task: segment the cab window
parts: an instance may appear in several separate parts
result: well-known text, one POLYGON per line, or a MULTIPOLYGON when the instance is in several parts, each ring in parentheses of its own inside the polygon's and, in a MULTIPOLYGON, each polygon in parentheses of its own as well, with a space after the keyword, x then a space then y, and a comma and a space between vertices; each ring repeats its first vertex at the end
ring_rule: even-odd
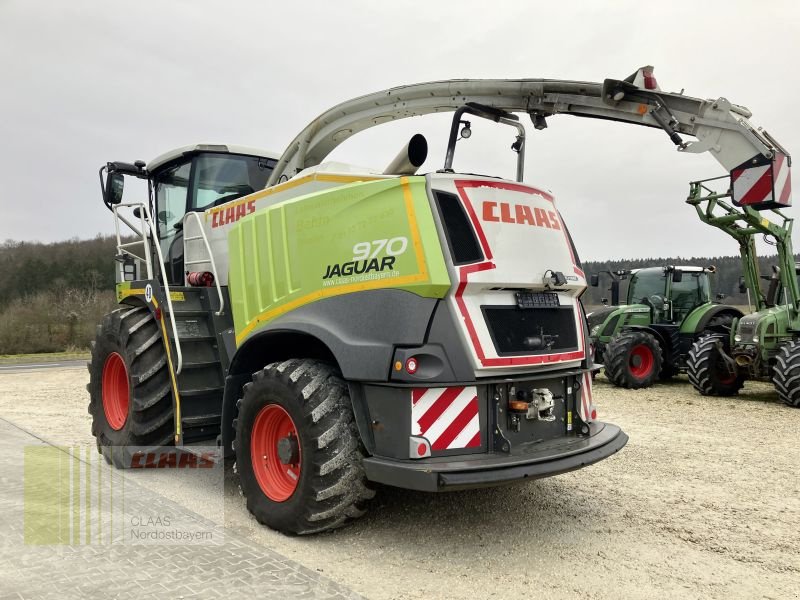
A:
POLYGON ((644 271, 646 272, 634 274, 630 283, 629 294, 629 299, 630 303, 646 303, 653 296, 658 296, 663 300, 666 288, 666 276, 663 272, 655 271, 644 271))
POLYGON ((196 159, 195 178, 188 210, 199 211, 234 200, 264 188, 270 174, 276 163, 276 160, 248 156, 224 154, 203 154, 196 159))
POLYGON ((155 184, 155 189, 157 212, 157 227, 162 254, 166 257, 169 253, 170 247, 178 232, 174 226, 181 222, 186 211, 187 196, 191 171, 191 161, 168 167, 158 175, 155 184))

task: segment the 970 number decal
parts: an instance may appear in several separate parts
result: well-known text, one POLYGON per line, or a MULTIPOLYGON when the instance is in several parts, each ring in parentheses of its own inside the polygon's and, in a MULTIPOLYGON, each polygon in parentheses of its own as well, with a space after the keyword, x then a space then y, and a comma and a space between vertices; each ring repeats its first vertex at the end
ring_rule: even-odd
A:
POLYGON ((353 261, 366 260, 371 258, 374 259, 385 249, 388 256, 396 256, 405 252, 408 245, 408 241, 406 237, 396 237, 391 239, 381 239, 370 242, 360 242, 355 244, 353 248, 353 261))
POLYGON ((326 280, 334 278, 347 277, 395 270, 396 257, 404 253, 408 247, 408 239, 404 237, 394 237, 396 238, 359 242, 353 246, 353 259, 347 262, 327 265, 322 279, 326 280))

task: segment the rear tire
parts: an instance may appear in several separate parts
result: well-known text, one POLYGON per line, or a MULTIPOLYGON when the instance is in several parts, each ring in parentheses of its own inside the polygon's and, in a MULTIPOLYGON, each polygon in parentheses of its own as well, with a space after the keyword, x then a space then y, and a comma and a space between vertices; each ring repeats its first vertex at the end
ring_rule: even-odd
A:
POLYGON ((777 361, 773 373, 773 383, 778 393, 779 398, 787 405, 796 408, 800 408, 800 341, 793 341, 781 348, 776 356, 777 361))
POLYGON ((170 382, 166 354, 158 324, 148 308, 127 306, 107 314, 97 329, 96 339, 91 346, 91 358, 88 367, 90 379, 87 389, 90 395, 88 411, 92 417, 92 433, 95 437, 99 453, 118 468, 130 468, 133 453, 141 447, 155 449, 174 444, 174 417, 170 382))
POLYGON ((234 444, 241 487, 249 510, 260 523, 287 534, 309 534, 336 528, 364 514, 364 505, 375 493, 367 487, 362 461, 364 457, 353 414, 347 385, 333 367, 321 361, 294 359, 271 364, 254 374, 252 383, 246 384, 235 423, 236 439, 234 444))
POLYGON ((620 333, 609 342, 604 353, 604 361, 606 377, 615 385, 623 388, 636 389, 650 387, 656 381, 662 369, 662 354, 660 346, 654 336, 644 331, 628 330, 620 333))
POLYGON ((726 336, 714 334, 702 337, 695 342, 689 352, 687 360, 687 373, 691 383, 700 394, 708 396, 729 396, 736 395, 743 386, 744 376, 737 373, 732 375, 727 369, 725 362, 719 351, 718 343, 725 344, 726 336))

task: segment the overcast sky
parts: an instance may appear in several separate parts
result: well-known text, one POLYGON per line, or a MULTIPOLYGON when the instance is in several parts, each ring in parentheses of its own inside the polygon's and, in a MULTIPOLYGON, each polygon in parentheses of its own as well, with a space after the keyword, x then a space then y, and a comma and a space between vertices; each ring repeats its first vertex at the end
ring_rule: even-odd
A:
MULTIPOLYGON (((388 87, 436 79, 545 77, 594 81, 630 75, 637 67, 652 63, 661 88, 701 97, 724 96, 753 110, 752 122, 766 128, 800 157, 800 69, 800 3, 772 1, 572 2, 389 2, 340 0, 323 2, 89 1, 0 0, 0 238, 49 241, 113 232, 112 217, 100 201, 97 171, 107 160, 148 160, 171 148, 200 141, 250 145, 280 152, 313 117, 339 102, 388 87)), ((681 155, 659 130, 560 116, 551 119, 547 131, 529 130, 525 179, 553 191, 583 259, 736 254, 734 241, 700 222, 685 201, 690 180, 725 174, 709 155, 681 155)), ((440 169, 449 119, 433 116, 374 129, 343 144, 333 159, 383 168, 411 133, 423 131, 432 145, 424 170, 440 169)), ((514 172, 508 131, 477 131, 458 148, 464 170, 514 172)))

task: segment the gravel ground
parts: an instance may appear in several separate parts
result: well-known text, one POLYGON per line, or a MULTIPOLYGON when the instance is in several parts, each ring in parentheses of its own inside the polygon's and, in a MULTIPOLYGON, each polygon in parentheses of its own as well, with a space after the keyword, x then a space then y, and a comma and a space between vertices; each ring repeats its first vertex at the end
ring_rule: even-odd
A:
MULTIPOLYGON (((630 435, 630 442, 619 454, 590 468, 557 477, 494 489, 436 495, 381 488, 367 516, 344 530, 309 538, 288 538, 258 525, 249 515, 229 472, 225 514, 226 526, 371 598, 654 598, 800 598, 800 485, 798 441, 800 411, 779 405, 770 385, 750 382, 737 398, 703 398, 696 394, 684 378, 648 390, 628 391, 613 388, 600 376, 594 389, 601 419, 618 424, 630 435)), ((75 368, 0 375, 0 415, 48 440, 64 445, 94 444, 87 412, 86 370, 75 368)), ((201 514, 211 491, 180 485, 169 473, 141 474, 142 482, 201 514)))

